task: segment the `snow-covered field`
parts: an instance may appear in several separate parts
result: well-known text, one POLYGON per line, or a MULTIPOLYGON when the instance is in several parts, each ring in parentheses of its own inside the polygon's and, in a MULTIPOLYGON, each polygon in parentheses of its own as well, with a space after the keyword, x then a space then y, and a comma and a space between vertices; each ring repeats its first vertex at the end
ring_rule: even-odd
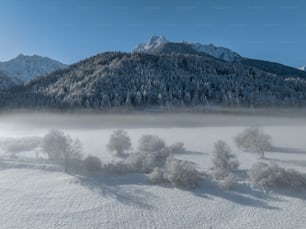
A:
POLYGON ((65 174, 61 168, 45 160, 37 160, 34 152, 17 153, 13 156, 1 148, 0 169, 0 228, 159 228, 306 228, 306 191, 278 190, 255 187, 248 181, 246 175, 253 163, 259 160, 257 155, 240 151, 235 146, 233 138, 247 126, 261 126, 264 131, 272 136, 273 152, 267 152, 264 161, 272 161, 283 167, 292 168, 306 174, 306 118, 295 116, 294 118, 286 117, 234 115, 158 115, 112 116, 84 115, 80 117, 73 115, 0 115, 0 139, 12 137, 19 138, 30 136, 42 136, 52 129, 61 129, 73 137, 77 137, 82 141, 84 154, 99 156, 104 164, 116 160, 106 149, 106 145, 113 130, 120 128, 125 129, 131 138, 135 150, 138 140, 143 134, 157 135, 165 140, 167 144, 183 141, 188 152, 175 157, 194 162, 197 169, 209 172, 212 151, 215 142, 220 139, 225 141, 232 147, 232 153, 236 154, 240 162, 239 174, 241 179, 233 190, 226 191, 216 186, 213 182, 203 181, 200 187, 195 189, 184 189, 166 185, 150 185, 145 174, 103 174, 88 176, 76 174, 65 174))

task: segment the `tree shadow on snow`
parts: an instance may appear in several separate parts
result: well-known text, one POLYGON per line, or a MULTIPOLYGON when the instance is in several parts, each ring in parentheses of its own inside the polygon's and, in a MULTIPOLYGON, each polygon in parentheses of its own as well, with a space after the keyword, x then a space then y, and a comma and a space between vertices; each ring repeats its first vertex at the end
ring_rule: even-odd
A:
POLYGON ((46 160, 41 159, 39 160, 35 160, 15 159, 8 159, 2 160, 0 158, 0 170, 13 169, 36 169, 48 171, 52 172, 59 172, 63 170, 57 165, 46 160))
POLYGON ((150 209, 155 208, 148 202, 156 197, 151 193, 145 191, 146 187, 140 186, 147 183, 145 175, 141 174, 128 174, 124 176, 118 176, 101 172, 95 172, 97 173, 78 174, 74 174, 75 177, 77 177, 76 183, 90 190, 94 193, 102 196, 108 198, 115 199, 121 203, 127 205, 132 205, 136 207, 146 209, 150 209), (129 187, 126 185, 134 185, 133 187, 129 187))
POLYGON ((211 181, 207 180, 203 182, 203 183, 201 188, 191 191, 197 196, 206 198, 211 197, 216 197, 221 198, 240 205, 248 206, 258 208, 263 208, 272 210, 276 210, 280 209, 269 205, 266 201, 270 200, 278 200, 273 198, 267 194, 257 190, 253 190, 249 185, 245 184, 236 184, 232 190, 225 190, 221 188, 215 183, 211 181))
MULTIPOLYGON (((158 197, 146 190, 150 187, 147 176, 141 173, 131 173, 115 174, 103 169, 95 173, 87 173, 82 166, 81 161, 76 161, 68 171, 68 175, 78 178, 72 181, 90 190, 95 194, 97 194, 107 198, 115 199, 121 203, 127 205, 131 205, 138 208, 149 209, 154 209, 152 202, 158 197)), ((165 188, 179 188, 199 197, 213 200, 215 196, 241 205, 268 209, 277 210, 278 208, 271 206, 266 202, 277 201, 282 201, 270 193, 298 198, 306 200, 305 190, 300 191, 281 189, 267 189, 268 191, 262 188, 255 189, 248 184, 244 182, 247 178, 247 170, 237 170, 235 172, 238 182, 233 188, 232 190, 225 190, 218 186, 216 182, 204 178, 199 188, 193 189, 188 189, 180 187, 174 187, 169 184, 155 184, 165 188)), ((64 172, 62 167, 44 160, 32 161, 22 161, 8 160, 4 161, 0 160, 0 170, 9 169, 26 169, 24 168, 37 169, 52 172, 64 172)))

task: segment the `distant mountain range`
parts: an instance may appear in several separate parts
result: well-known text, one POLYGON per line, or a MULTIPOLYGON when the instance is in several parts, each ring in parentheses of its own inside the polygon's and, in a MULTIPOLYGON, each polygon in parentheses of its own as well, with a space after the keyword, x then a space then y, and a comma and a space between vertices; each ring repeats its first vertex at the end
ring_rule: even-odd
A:
POLYGON ((168 41, 164 36, 158 37, 154 36, 147 42, 137 46, 131 53, 113 52, 103 53, 79 62, 63 69, 59 69, 53 72, 34 79, 16 87, 0 92, 0 108, 50 109, 97 109, 101 110, 134 108, 138 109, 155 108, 166 110, 171 110, 178 107, 191 109, 195 107, 227 106, 232 107, 298 107, 306 105, 306 73, 297 69, 279 64, 266 61, 245 58, 228 49, 211 45, 203 45, 184 42, 177 43, 168 41))
POLYGON ((278 63, 241 57, 239 54, 227 48, 214 46, 213 44, 205 45, 206 44, 184 42, 186 41, 178 43, 170 42, 163 36, 154 36, 146 43, 141 43, 134 48, 131 52, 138 52, 156 54, 164 52, 170 53, 174 52, 175 53, 189 54, 200 55, 207 54, 221 60, 228 62, 238 62, 258 68, 263 70, 280 76, 289 77, 300 77, 306 79, 306 73, 299 71, 302 69, 297 69, 293 67, 286 66, 278 63))
POLYGON ((59 62, 46 57, 42 57, 37 55, 29 56, 21 54, 20 53, 17 57, 11 60, 4 62, 0 62, 0 71, 10 77, 13 78, 17 79, 23 82, 25 82, 33 79, 42 75, 50 73, 56 70, 65 68, 68 66, 59 62))
MULTIPOLYGON (((210 55, 216 58, 221 59, 225 61, 232 62, 240 58, 239 54, 229 49, 221 47, 217 47, 212 44, 207 45, 199 43, 189 43, 185 41, 181 42, 181 43, 185 45, 185 47, 189 47, 189 51, 185 51, 188 53, 192 53, 194 52, 190 50, 193 50, 198 53, 205 53, 210 55)), ((173 44, 173 42, 169 42, 166 38, 165 36, 154 36, 150 38, 150 40, 146 43, 141 43, 135 47, 132 51, 135 52, 154 53, 158 52, 159 49, 164 49, 163 46, 168 46, 172 44, 173 44)), ((174 47, 177 49, 172 50, 170 51, 177 52, 178 47, 174 47)))

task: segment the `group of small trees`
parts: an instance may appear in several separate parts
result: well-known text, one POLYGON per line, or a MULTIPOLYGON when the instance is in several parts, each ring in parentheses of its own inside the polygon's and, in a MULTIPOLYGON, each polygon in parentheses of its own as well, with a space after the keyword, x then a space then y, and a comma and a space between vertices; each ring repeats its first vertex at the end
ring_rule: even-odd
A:
POLYGON ((107 147, 110 152, 114 152, 116 156, 123 158, 123 162, 118 163, 118 165, 107 166, 112 169, 116 168, 121 171, 124 168, 132 172, 139 172, 148 174, 149 181, 152 183, 169 183, 176 186, 191 188, 198 186, 201 178, 197 170, 193 166, 192 164, 186 161, 179 160, 174 158, 174 155, 185 152, 184 143, 179 142, 169 146, 166 146, 165 141, 158 136, 150 135, 143 135, 139 140, 136 152, 126 153, 131 147, 131 142, 126 132, 122 130, 116 130, 111 135, 107 147))
MULTIPOLYGON (((220 180, 220 184, 222 188, 228 189, 232 188, 236 181, 233 171, 239 168, 239 163, 235 155, 231 153, 230 147, 223 141, 219 140, 219 141, 215 143, 214 148, 212 155, 212 174, 215 179, 220 180)), ((244 151, 254 153, 258 153, 261 159, 264 157, 264 152, 269 150, 272 148, 271 143, 271 137, 260 129, 255 127, 251 127, 245 129, 242 133, 238 134, 234 139, 235 142, 238 148, 244 151)), ((258 170, 256 166, 251 170, 251 180, 258 183, 258 180, 262 181, 261 179, 257 179, 258 172, 253 172, 258 170)), ((264 174, 261 171, 260 173, 264 178, 264 174)))
MULTIPOLYGON (((126 132, 122 130, 116 130, 111 134, 107 148, 111 152, 122 159, 118 165, 112 165, 113 169, 125 170, 125 172, 135 172, 146 173, 150 182, 154 184, 161 183, 169 183, 175 186, 194 188, 198 186, 204 177, 190 162, 176 159, 174 156, 185 152, 184 144, 179 142, 167 147, 163 139, 153 135, 144 135, 140 138, 138 143, 137 152, 129 152, 132 146, 130 138, 126 132)), ((280 167, 274 163, 259 162, 254 164, 249 173, 250 180, 255 184, 265 187, 281 187, 306 188, 306 177, 297 171, 280 167)), ((78 139, 72 139, 70 135, 57 130, 52 130, 42 138, 41 149, 47 154, 49 159, 63 164, 66 173, 68 170, 70 161, 82 159, 81 151, 83 147, 78 139)), ((239 166, 239 162, 225 141, 220 140, 215 143, 212 155, 211 177, 217 181, 223 189, 231 189, 236 182, 235 171, 239 166)), ((271 149, 271 137, 258 128, 248 128, 236 136, 234 140, 239 148, 246 151, 257 153, 263 158, 265 151, 271 149)), ((88 156, 82 163, 89 172, 99 171, 104 166, 98 157, 88 156)))
MULTIPOLYGON (((121 173, 123 169, 133 172, 147 173, 150 183, 169 183, 180 186, 189 187, 196 187, 199 183, 201 177, 198 172, 190 162, 179 160, 173 157, 186 151, 183 143, 179 142, 166 147, 165 141, 158 136, 150 135, 144 135, 139 139, 136 153, 131 151, 131 141, 126 131, 120 130, 116 130, 111 135, 106 148, 116 156, 123 159, 120 163, 108 165, 108 168, 120 170, 121 173)), ((215 143, 214 149, 212 155, 212 176, 219 181, 221 186, 227 189, 231 188, 236 181, 235 177, 233 172, 238 169, 239 163, 235 155, 231 153, 230 147, 222 140, 215 143)), ((234 139, 239 148, 245 151, 257 153, 262 157, 264 156, 264 151, 271 149, 271 137, 258 128, 247 128, 234 139)), ((91 165, 96 168, 100 168, 101 165, 97 158, 91 158, 86 165, 91 165)))

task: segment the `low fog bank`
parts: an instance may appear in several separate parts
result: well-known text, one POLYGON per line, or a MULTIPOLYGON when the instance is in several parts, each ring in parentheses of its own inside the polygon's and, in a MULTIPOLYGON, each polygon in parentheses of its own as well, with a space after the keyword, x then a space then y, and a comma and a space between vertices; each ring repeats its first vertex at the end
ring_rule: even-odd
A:
POLYGON ((306 111, 275 110, 273 113, 272 111, 266 112, 260 111, 238 112, 234 113, 230 112, 188 113, 156 113, 152 112, 140 113, 124 113, 120 114, 102 113, 57 113, 27 112, 22 112, 4 113, 0 114, 0 128, 9 128, 15 126, 29 126, 32 128, 36 128, 83 129, 119 128, 152 128, 159 127, 163 128, 168 127, 180 127, 231 126, 272 126, 279 125, 283 126, 290 125, 306 125, 306 111))

